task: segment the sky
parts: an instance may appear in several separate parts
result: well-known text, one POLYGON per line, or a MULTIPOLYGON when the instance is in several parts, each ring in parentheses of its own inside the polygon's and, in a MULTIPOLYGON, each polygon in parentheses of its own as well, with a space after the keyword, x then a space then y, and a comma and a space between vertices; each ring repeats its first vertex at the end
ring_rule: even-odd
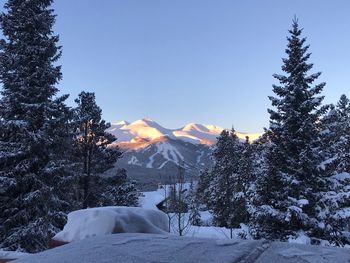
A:
MULTIPOLYGON (((238 1, 224 0, 102 0, 56 0, 53 5, 57 18, 54 30, 60 37, 60 43, 63 47, 63 55, 59 62, 62 66, 63 79, 58 85, 61 94, 71 94, 67 104, 74 107, 74 100, 82 90, 96 93, 97 102, 103 111, 103 116, 107 121, 114 122, 122 120, 132 121, 146 117, 154 120, 168 128, 178 128, 189 122, 218 125, 229 128, 233 126, 238 130, 244 132, 259 132, 269 124, 267 109, 271 105, 268 96, 272 95, 272 84, 277 84, 272 75, 276 73, 281 74, 282 59, 285 55, 286 39, 293 17, 297 16, 312 53, 310 61, 315 64, 312 72, 323 71, 319 82, 326 81, 327 85, 323 93, 326 97, 325 103, 335 103, 343 93, 350 95, 350 0, 292 0, 242 0, 238 1)), ((6 1, 0 0, 1 6, 6 1)))

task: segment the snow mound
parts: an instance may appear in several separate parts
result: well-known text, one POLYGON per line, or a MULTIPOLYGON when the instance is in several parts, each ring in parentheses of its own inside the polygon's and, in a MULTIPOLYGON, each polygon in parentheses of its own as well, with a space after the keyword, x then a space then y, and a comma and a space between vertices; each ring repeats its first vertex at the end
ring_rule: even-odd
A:
POLYGON ((53 239, 65 242, 69 242, 81 240, 95 236, 99 236, 117 233, 144 233, 165 234, 168 230, 168 219, 165 213, 159 211, 137 207, 99 207, 75 211, 68 214, 68 221, 63 230, 55 235, 53 239))
POLYGON ((29 254, 16 251, 10 251, 0 250, 0 259, 16 259, 29 255, 29 254))

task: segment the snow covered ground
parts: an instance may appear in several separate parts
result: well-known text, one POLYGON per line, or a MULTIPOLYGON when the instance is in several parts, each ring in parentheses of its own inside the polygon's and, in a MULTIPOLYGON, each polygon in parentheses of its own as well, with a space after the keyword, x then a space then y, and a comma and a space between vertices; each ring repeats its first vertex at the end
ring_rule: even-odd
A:
MULTIPOLYGON (((212 216, 209 211, 200 211, 201 219, 204 225, 205 226, 194 226, 190 225, 185 229, 183 233, 185 236, 192 237, 214 238, 219 239, 231 239, 231 230, 226 228, 220 227, 209 226, 212 220, 212 216)), ((165 199, 165 187, 168 186, 163 186, 164 188, 149 192, 143 192, 140 198, 140 203, 141 207, 149 209, 153 209, 158 210, 156 206, 157 204, 165 199)), ((241 228, 232 230, 232 236, 238 238, 243 236, 247 237, 248 231, 246 226, 242 225, 241 228)), ((176 228, 178 224, 175 217, 171 213, 171 232, 175 234, 179 232, 176 228)), ((185 220, 183 221, 188 221, 188 213, 184 214, 185 220)), ((185 188, 189 188, 189 184, 186 184, 185 188)))
POLYGON ((17 259, 22 257, 25 256, 29 255, 30 254, 14 251, 8 251, 0 250, 0 259, 17 259))
POLYGON ((73 242, 69 244, 37 254, 24 257, 14 262, 23 263, 90 263, 94 262, 112 263, 116 262, 131 263, 139 262, 146 263, 164 262, 175 263, 191 263, 195 262, 208 263, 218 262, 223 263, 241 262, 272 263, 276 262, 281 263, 327 263, 350 262, 350 255, 349 250, 345 249, 275 242, 244 240, 220 240, 201 238, 178 237, 171 235, 141 234, 127 234, 110 235, 90 238, 77 242, 73 242))
MULTIPOLYGON (((69 214, 67 224, 64 229, 56 235, 54 239, 72 243, 33 255, 9 252, 0 252, 0 258, 19 258, 15 262, 25 262, 29 263, 38 262, 62 263, 69 262, 81 263, 100 262, 106 263, 119 262, 127 263, 132 262, 175 262, 179 263, 186 262, 251 262, 280 263, 285 262, 302 263, 350 262, 350 253, 348 249, 306 245, 310 241, 301 233, 297 239, 289 240, 289 242, 271 242, 264 240, 249 240, 248 228, 242 224, 240 229, 233 229, 232 233, 233 239, 230 238, 232 232, 228 229, 210 226, 190 226, 184 231, 185 237, 180 237, 172 233, 165 233, 168 229, 168 217, 162 212, 157 209, 156 205, 164 199, 165 193, 164 188, 151 192, 145 192, 140 200, 141 207, 110 207, 94 208, 75 211, 69 214), (247 240, 238 238, 245 236, 247 240)), ((209 211, 201 212, 202 220, 208 225, 212 218, 209 211)))

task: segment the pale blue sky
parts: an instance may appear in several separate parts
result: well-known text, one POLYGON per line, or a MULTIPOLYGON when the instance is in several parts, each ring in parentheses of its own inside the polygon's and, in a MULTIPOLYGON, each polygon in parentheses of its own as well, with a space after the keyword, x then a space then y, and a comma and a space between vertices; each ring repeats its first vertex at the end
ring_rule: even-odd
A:
POLYGON ((324 92, 327 102, 335 102, 343 92, 349 95, 350 79, 350 0, 295 0, 291 1, 283 0, 172 0, 56 0, 54 6, 57 16, 55 32, 59 34, 63 48, 63 56, 60 62, 63 67, 63 79, 59 85, 62 93, 70 93, 69 105, 73 105, 73 100, 81 90, 92 91, 96 93, 98 103, 103 110, 104 118, 109 121, 127 120, 131 121, 144 117, 152 118, 168 128, 176 128, 188 122, 220 125, 226 127, 235 126, 237 130, 251 132, 261 131, 263 127, 268 125, 268 115, 266 109, 271 105, 266 96, 272 95, 273 73, 280 73, 281 59, 284 55, 287 31, 290 27, 293 16, 297 15, 307 37, 313 54, 310 61, 315 64, 314 70, 323 72, 321 80, 328 82, 324 92))

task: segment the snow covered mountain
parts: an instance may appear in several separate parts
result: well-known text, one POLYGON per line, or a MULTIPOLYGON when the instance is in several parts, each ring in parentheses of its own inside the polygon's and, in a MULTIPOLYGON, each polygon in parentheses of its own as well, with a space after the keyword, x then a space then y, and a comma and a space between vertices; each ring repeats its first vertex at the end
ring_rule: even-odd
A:
MULTIPOLYGON (((131 123, 124 121, 113 123, 111 127, 108 131, 117 137, 119 142, 136 142, 140 139, 147 140, 153 140, 162 137, 167 137, 173 139, 177 139, 195 144, 205 144, 210 145, 215 143, 216 139, 224 128, 213 125, 205 125, 193 123, 190 123, 179 129, 168 129, 163 127, 156 122, 150 119, 142 119, 131 123)), ((244 139, 248 135, 252 141, 256 139, 261 135, 258 133, 252 134, 237 132, 238 138, 244 139)))
MULTIPOLYGON (((210 155, 217 138, 224 128, 213 125, 206 125, 190 123, 179 129, 167 129, 151 119, 142 119, 131 123, 124 121, 112 124, 108 132, 116 136, 118 140, 115 144, 121 148, 124 152, 123 158, 119 163, 120 166, 128 170, 129 174, 135 178, 145 180, 145 174, 149 177, 156 177, 169 176, 176 173, 179 165, 185 167, 187 175, 196 176, 200 170, 211 165, 212 163, 210 155)), ((250 134, 237 132, 238 137, 244 140, 247 135, 252 140, 258 138, 260 134, 250 134)))

